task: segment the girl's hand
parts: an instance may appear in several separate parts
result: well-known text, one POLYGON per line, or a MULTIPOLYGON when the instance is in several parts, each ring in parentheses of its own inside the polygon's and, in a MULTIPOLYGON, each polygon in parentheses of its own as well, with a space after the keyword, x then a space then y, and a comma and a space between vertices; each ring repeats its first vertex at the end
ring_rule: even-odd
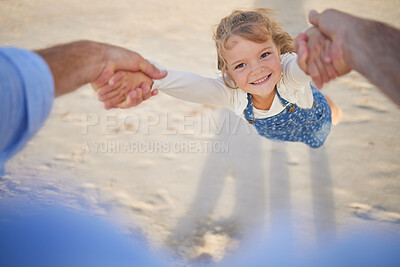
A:
POLYGON ((134 107, 153 96, 157 96, 158 92, 157 88, 151 91, 150 85, 148 83, 144 82, 142 83, 141 83, 140 87, 130 91, 127 96, 124 102, 123 102, 118 105, 119 108, 124 109, 134 107))
POLYGON ((104 102, 106 109, 117 108, 127 108, 139 105, 143 101, 148 99, 152 96, 157 95, 158 91, 154 90, 153 93, 150 88, 153 84, 153 80, 141 72, 132 72, 120 71, 115 73, 113 77, 109 81, 106 85, 98 89, 98 96, 100 101, 104 102))

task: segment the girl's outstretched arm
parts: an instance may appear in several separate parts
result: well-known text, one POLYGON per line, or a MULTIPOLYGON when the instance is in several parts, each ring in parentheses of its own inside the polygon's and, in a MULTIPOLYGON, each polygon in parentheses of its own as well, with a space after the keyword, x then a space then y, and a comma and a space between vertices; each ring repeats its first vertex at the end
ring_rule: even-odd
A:
POLYGON ((221 77, 213 78, 206 78, 194 73, 174 70, 169 70, 166 78, 159 80, 152 80, 142 73, 129 73, 131 72, 118 73, 111 79, 108 85, 99 90, 99 99, 106 104, 107 107, 118 107, 127 108, 135 106, 139 104, 143 101, 157 94, 157 89, 171 96, 190 102, 204 104, 210 104, 227 107, 233 109, 237 101, 237 96, 239 89, 232 89, 227 86, 221 77), (123 101, 124 105, 120 106, 123 101), (150 87, 154 90, 149 90, 150 87), (127 97, 129 94, 129 100, 127 97))

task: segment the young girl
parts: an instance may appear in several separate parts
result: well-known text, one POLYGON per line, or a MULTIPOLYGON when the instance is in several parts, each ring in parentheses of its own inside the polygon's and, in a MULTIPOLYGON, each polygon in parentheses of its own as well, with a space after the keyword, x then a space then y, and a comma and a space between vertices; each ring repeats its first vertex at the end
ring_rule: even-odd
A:
MULTIPOLYGON (((193 73, 172 70, 168 70, 168 76, 161 80, 150 81, 145 75, 136 73, 122 72, 115 74, 110 83, 99 90, 100 99, 105 102, 120 95, 126 96, 125 88, 134 89, 143 82, 147 82, 156 88, 170 95, 190 102, 220 105, 232 109, 237 115, 241 116, 256 128, 259 134, 267 138, 286 141, 302 142, 313 148, 317 148, 321 146, 329 134, 332 120, 330 106, 324 96, 314 87, 310 83, 310 78, 299 68, 293 46, 293 39, 275 22, 268 17, 270 11, 265 9, 258 9, 254 11, 234 11, 228 16, 222 19, 216 30, 214 37, 218 56, 218 68, 222 75, 214 79, 202 77, 193 73)), ((330 100, 331 107, 338 109, 330 100)))

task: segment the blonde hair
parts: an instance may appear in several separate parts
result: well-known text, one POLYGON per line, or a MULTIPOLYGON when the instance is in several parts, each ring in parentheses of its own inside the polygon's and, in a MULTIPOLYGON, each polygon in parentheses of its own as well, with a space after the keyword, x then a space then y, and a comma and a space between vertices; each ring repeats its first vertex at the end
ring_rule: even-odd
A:
POLYGON ((262 8, 251 11, 234 10, 229 16, 223 18, 217 26, 214 35, 214 40, 216 44, 218 60, 218 69, 222 72, 222 76, 226 85, 232 88, 227 82, 225 78, 227 71, 227 64, 223 57, 223 49, 230 49, 227 45, 230 38, 234 35, 236 35, 251 41, 259 43, 266 42, 271 38, 275 45, 279 47, 281 54, 294 51, 294 45, 293 38, 286 32, 282 29, 280 25, 269 17, 269 16, 273 11, 269 9, 260 9, 262 8))

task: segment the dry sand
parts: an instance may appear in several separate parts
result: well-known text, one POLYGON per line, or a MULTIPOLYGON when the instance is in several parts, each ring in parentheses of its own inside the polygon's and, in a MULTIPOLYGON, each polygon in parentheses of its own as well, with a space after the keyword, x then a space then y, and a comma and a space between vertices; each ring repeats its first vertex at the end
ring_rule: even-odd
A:
MULTIPOLYGON (((11 201, 15 198, 42 200, 57 203, 77 209, 86 209, 117 221, 129 230, 142 232, 153 247, 165 248, 181 262, 197 260, 221 260, 229 252, 235 253, 243 241, 256 234, 265 233, 282 217, 290 220, 291 231, 295 234, 298 246, 322 242, 327 238, 335 238, 360 225, 381 229, 389 234, 400 233, 400 110, 373 86, 355 72, 330 83, 324 91, 344 110, 343 122, 334 127, 324 146, 315 151, 302 144, 272 142, 259 136, 247 125, 227 110, 182 102, 162 94, 134 109, 105 111, 89 85, 56 100, 50 117, 35 138, 6 167, 7 175, 0 179, 0 201, 11 201)), ((33 49, 79 39, 91 39, 127 47, 170 68, 192 71, 210 77, 217 75, 215 64, 215 50, 211 39, 213 26, 234 8, 268 7, 277 10, 279 20, 293 37, 306 26, 306 12, 314 7, 318 10, 333 7, 400 26, 400 4, 398 0, 378 0, 336 1, 296 0, 278 1, 208 0, 194 1, 174 0, 120 1, 44 0, 30 1, 0 0, 0 43, 33 49)))

